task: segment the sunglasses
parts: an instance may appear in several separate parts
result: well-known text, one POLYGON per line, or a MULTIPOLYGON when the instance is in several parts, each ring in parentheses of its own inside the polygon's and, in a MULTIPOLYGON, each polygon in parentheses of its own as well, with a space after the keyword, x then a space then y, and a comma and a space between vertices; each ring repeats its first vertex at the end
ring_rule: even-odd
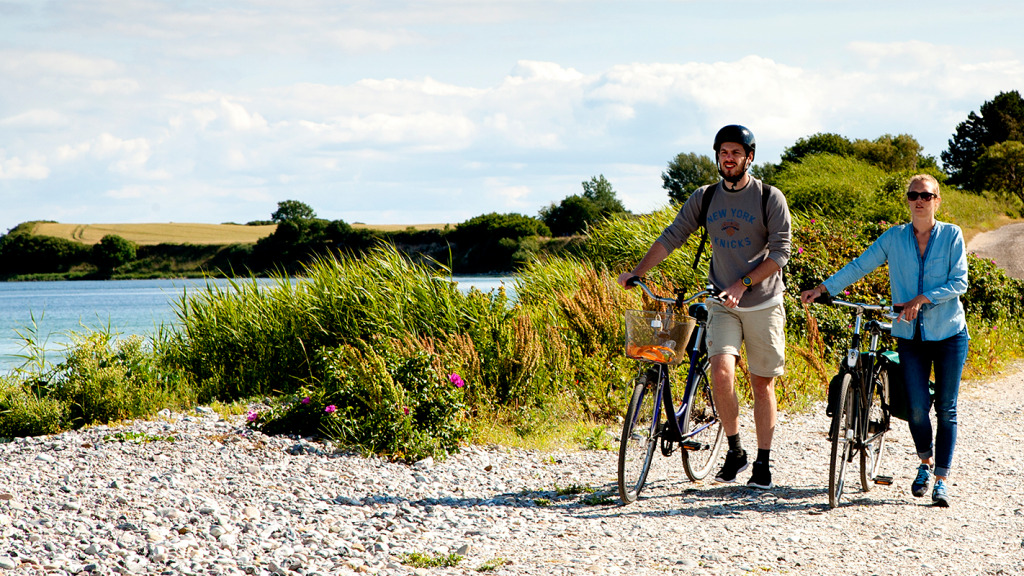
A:
POLYGON ((933 199, 938 197, 936 194, 928 192, 923 192, 909 191, 906 195, 907 199, 911 201, 915 201, 919 199, 927 202, 933 199))

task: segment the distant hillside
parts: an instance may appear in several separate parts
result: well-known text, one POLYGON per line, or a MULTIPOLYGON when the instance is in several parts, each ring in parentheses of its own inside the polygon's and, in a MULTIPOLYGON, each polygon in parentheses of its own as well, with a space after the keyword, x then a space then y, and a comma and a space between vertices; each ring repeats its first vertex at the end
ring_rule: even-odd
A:
POLYGON ((245 225, 229 224, 169 223, 124 224, 72 224, 45 222, 34 223, 33 234, 63 238, 90 245, 98 243, 105 236, 111 234, 120 236, 141 246, 163 244, 224 245, 240 243, 245 244, 254 243, 263 238, 272 234, 276 229, 276 225, 249 226, 245 225))

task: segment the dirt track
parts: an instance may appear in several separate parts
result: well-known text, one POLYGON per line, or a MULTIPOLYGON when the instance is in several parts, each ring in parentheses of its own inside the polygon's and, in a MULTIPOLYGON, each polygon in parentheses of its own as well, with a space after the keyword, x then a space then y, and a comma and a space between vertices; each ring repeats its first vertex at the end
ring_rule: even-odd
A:
POLYGON ((992 231, 979 234, 973 237, 968 243, 967 249, 978 256, 991 259, 1011 276, 1015 278, 1024 279, 1024 223, 1017 223, 1004 226, 992 231))

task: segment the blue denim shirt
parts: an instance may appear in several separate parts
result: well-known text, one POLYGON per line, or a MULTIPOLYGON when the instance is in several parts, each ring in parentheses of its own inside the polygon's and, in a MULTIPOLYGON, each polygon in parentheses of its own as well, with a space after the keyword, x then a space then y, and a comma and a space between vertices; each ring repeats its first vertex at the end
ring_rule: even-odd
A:
POLYGON ((923 258, 920 254, 911 223, 895 226, 885 232, 857 258, 842 268, 823 283, 830 294, 835 295, 851 284, 859 280, 882 264, 888 262, 891 294, 893 303, 904 303, 923 293, 931 302, 920 307, 919 322, 893 322, 892 336, 908 339, 915 338, 915 329, 920 326, 922 340, 937 341, 954 336, 966 327, 965 313, 959 298, 967 290, 968 272, 965 244, 962 232, 958 226, 942 222, 935 222, 923 258))

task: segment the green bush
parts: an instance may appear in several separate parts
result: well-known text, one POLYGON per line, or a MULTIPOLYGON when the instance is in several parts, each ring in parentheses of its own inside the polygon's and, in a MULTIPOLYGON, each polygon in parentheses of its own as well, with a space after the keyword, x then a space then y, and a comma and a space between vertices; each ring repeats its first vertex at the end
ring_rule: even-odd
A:
POLYGON ((980 258, 973 254, 968 254, 968 291, 962 298, 965 309, 968 313, 990 321, 1006 319, 1024 319, 1024 280, 1009 277, 1004 270, 998 267, 993 261, 980 258))
POLYGON ((806 211, 847 218, 864 218, 871 207, 879 202, 877 191, 886 177, 886 172, 857 159, 826 154, 815 154, 804 158, 798 163, 785 164, 776 176, 776 186, 784 192, 791 211, 806 211))
POLYGON ((6 382, 0 389, 0 438, 27 437, 59 433, 64 427, 64 405, 57 399, 39 396, 32 390, 32 386, 19 383, 6 382))
POLYGON ((459 445, 469 434, 463 393, 466 383, 458 373, 439 374, 436 365, 438 355, 422 350, 404 350, 382 337, 371 342, 324 351, 320 359, 322 380, 306 388, 305 396, 296 396, 275 412, 249 415, 250 424, 268 433, 322 434, 347 446, 359 447, 367 452, 413 461, 429 456, 442 457, 457 450, 459 445))
POLYGON ((148 416, 163 408, 193 402, 189 387, 158 365, 158 358, 141 337, 134 336, 118 341, 108 331, 83 334, 71 333, 72 342, 63 361, 52 367, 44 361, 36 361, 34 370, 17 369, 18 382, 9 377, 0 395, 0 434, 9 436, 47 434, 87 425, 148 416))
POLYGON ((65 272, 74 266, 82 263, 88 258, 90 251, 89 247, 77 242, 49 236, 39 236, 22 232, 12 232, 0 238, 0 274, 8 275, 57 272, 65 272))
POLYGON ((74 343, 63 362, 57 366, 51 376, 51 389, 47 395, 64 404, 67 425, 76 428, 93 423, 103 423, 149 415, 175 402, 176 392, 161 385, 161 372, 155 364, 155 358, 140 336, 132 336, 123 340, 116 340, 107 332, 93 332, 83 337, 72 335, 74 343))
POLYGON ((102 237, 101 241, 93 246, 91 255, 93 263, 101 270, 108 273, 136 259, 136 244, 118 235, 109 234, 102 237))

